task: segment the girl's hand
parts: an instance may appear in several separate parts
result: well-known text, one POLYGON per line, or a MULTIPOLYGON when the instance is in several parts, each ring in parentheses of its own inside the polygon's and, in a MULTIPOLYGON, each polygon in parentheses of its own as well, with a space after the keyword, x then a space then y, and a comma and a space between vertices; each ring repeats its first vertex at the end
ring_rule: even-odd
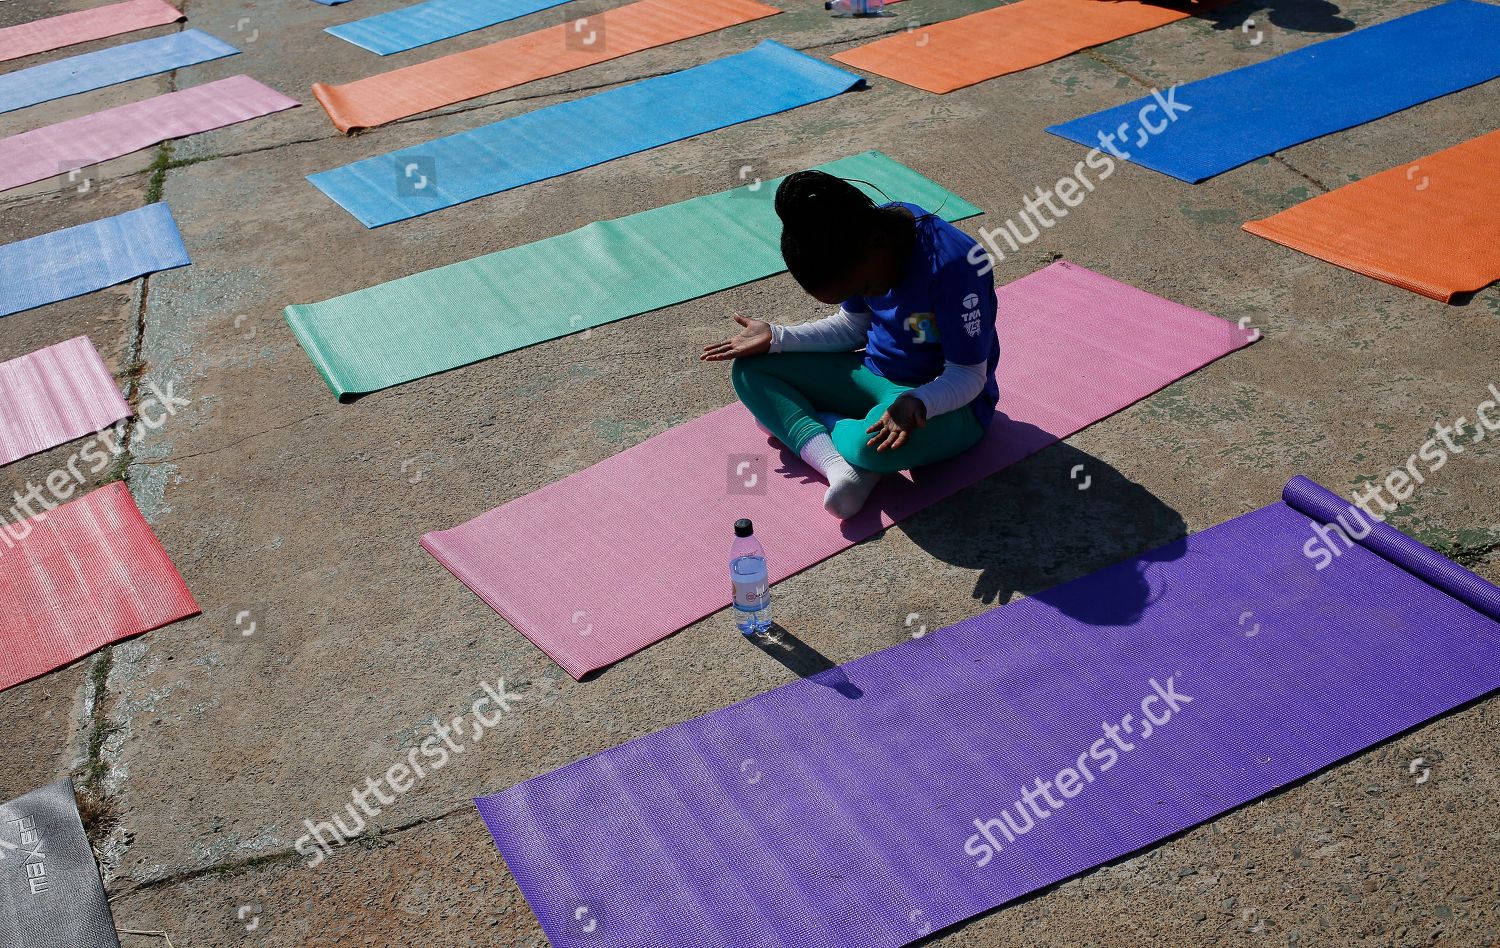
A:
POLYGON ((908 394, 900 397, 883 413, 882 418, 866 430, 873 435, 866 444, 880 451, 899 449, 907 440, 910 432, 925 427, 927 423, 926 408, 923 402, 915 396, 908 394))
POLYGON ((737 314, 732 318, 743 328, 740 333, 721 342, 706 346, 703 353, 700 357, 700 361, 718 361, 765 354, 771 350, 772 332, 771 324, 762 320, 748 318, 737 314))

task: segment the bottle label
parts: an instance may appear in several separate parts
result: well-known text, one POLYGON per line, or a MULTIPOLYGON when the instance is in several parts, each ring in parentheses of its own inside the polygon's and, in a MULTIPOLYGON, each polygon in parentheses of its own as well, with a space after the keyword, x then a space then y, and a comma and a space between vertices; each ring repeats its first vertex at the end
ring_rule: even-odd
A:
POLYGON ((765 608, 768 604, 769 598, 769 592, 767 584, 763 581, 755 582, 747 582, 733 581, 733 601, 735 606, 745 611, 753 611, 765 608))

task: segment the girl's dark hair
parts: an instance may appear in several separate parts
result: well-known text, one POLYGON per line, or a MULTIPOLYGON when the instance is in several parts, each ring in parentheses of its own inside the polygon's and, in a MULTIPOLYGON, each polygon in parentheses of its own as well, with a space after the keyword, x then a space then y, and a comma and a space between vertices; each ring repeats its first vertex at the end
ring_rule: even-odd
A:
POLYGON ((812 292, 839 279, 858 261, 870 236, 886 225, 887 214, 864 192, 848 181, 818 170, 807 170, 794 173, 784 179, 775 196, 775 210, 782 223, 781 249, 789 271, 804 289, 812 292))

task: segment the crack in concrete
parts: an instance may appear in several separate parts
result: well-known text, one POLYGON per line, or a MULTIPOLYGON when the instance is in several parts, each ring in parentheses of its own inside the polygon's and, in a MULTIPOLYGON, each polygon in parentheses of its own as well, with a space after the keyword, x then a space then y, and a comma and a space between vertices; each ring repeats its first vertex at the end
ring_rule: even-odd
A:
MULTIPOLYGON (((89 807, 90 812, 113 813, 112 797, 108 792, 108 781, 114 763, 104 747, 111 736, 127 727, 127 721, 114 719, 106 705, 109 692, 108 680, 115 663, 115 646, 105 646, 92 661, 88 682, 88 716, 85 734, 84 786, 94 805, 89 807)), ((122 393, 133 414, 139 414, 138 396, 146 367, 144 354, 151 281, 151 273, 140 278, 140 290, 130 336, 127 340, 122 393)), ((153 174, 147 189, 147 204, 152 203, 150 195, 154 186, 159 192, 170 164, 171 144, 170 140, 156 145, 156 157, 148 170, 153 174)), ((108 473, 106 483, 123 480, 129 489, 133 452, 130 444, 123 444, 121 454, 108 473)), ((114 826, 111 821, 93 828, 106 839, 113 834, 114 826)), ((177 90, 177 69, 167 74, 168 89, 177 90)), ((186 18, 188 2, 183 0, 180 8, 186 18)), ((179 33, 187 27, 179 25, 179 33)))
POLYGON ((1335 187, 1326 184, 1294 166, 1288 159, 1276 152, 1267 157, 1280 164, 1315 187, 1326 193, 1336 189, 1335 187))
POLYGON ((132 462, 137 466, 149 466, 165 464, 174 464, 190 459, 205 457, 245 443, 256 438, 293 427, 313 418, 327 416, 330 412, 317 412, 285 424, 248 435, 226 444, 208 450, 180 456, 171 456, 157 460, 144 460, 132 462))
MULTIPOLYGON (((112 904, 136 894, 172 886, 210 876, 233 876, 252 871, 263 866, 293 862, 305 858, 292 847, 286 847, 279 850, 237 860, 231 860, 198 868, 182 870, 115 890, 109 895, 112 904)), ((357 847, 367 849, 379 845, 387 836, 404 833, 438 822, 470 809, 473 804, 464 803, 437 814, 420 817, 386 828, 377 826, 374 832, 367 832, 331 847, 332 853, 357 847)))
POLYGON ((1080 51, 1076 54, 1092 60, 1112 70, 1129 79, 1148 91, 1159 88, 1155 83, 1149 81, 1144 78, 1133 73, 1116 62, 1098 53, 1097 48, 1089 48, 1080 51))

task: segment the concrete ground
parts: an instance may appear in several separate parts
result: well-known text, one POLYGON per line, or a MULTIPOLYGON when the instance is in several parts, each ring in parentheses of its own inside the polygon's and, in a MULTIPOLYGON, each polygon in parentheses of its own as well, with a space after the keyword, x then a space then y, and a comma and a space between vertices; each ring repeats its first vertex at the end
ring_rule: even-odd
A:
MULTIPOLYGON (((695 361, 700 345, 728 332, 731 311, 799 320, 815 309, 785 275, 338 405, 282 321, 281 309, 738 184, 743 165, 765 178, 876 147, 986 208, 967 230, 1018 213, 1022 195, 1069 172, 1083 150, 1042 129, 1161 87, 1205 77, 1424 7, 1413 0, 1246 2, 942 97, 874 78, 870 89, 370 232, 302 180, 305 174, 747 48, 764 36, 825 56, 865 38, 982 8, 981 0, 907 0, 885 21, 833 21, 807 0, 774 0, 786 13, 346 138, 336 133, 308 92, 313 81, 341 82, 562 21, 557 9, 385 60, 322 33, 322 27, 403 5, 407 0, 361 0, 331 9, 307 0, 180 0, 196 26, 245 49, 243 55, 5 115, 6 134, 242 72, 311 104, 107 163, 84 194, 55 180, 1 194, 0 240, 18 240, 165 198, 180 222, 194 265, 0 320, 0 354, 7 358, 87 332, 138 403, 148 382, 171 383, 193 403, 138 448, 121 470, 204 611, 0 695, 0 799, 74 773, 121 930, 168 932, 174 945, 542 945, 546 942, 468 799, 775 687, 807 669, 753 649, 717 614, 582 684, 575 683, 420 549, 416 539, 534 490, 732 399, 727 370, 695 361), (499 679, 529 695, 488 739, 398 799, 367 836, 313 870, 291 849, 305 819, 322 819, 407 752, 430 719, 462 713, 481 685, 499 679)), ((1342 270, 1241 232, 1240 223, 1493 129, 1494 82, 1284 152, 1194 187, 1131 165, 1001 269, 1008 281, 1062 256, 1152 292, 1260 329, 1266 338, 1136 406, 777 587, 779 619, 819 657, 841 663, 907 638, 915 624, 940 627, 1269 503, 1296 472, 1345 490, 1403 463, 1438 423, 1472 414, 1500 365, 1500 289, 1451 307, 1342 270), (1093 479, 1082 493, 1069 474, 1080 463, 1093 479)), ((943 946, 1208 945, 1490 945, 1500 940, 1500 702, 1479 702, 1166 843, 934 937, 943 946)), ((1395 525, 1500 581, 1499 454, 1488 440, 1455 457, 1392 518, 1395 525)), ((0 5, 0 26, 95 4, 91 0, 20 0, 0 5)), ((6 494, 44 476, 72 450, 65 446, 5 469, 6 494)), ((124 37, 6 64, 11 69, 123 42, 124 37)), ((573 0, 568 17, 603 8, 597 0, 573 0)), ((126 946, 164 944, 155 936, 123 935, 126 946)))

